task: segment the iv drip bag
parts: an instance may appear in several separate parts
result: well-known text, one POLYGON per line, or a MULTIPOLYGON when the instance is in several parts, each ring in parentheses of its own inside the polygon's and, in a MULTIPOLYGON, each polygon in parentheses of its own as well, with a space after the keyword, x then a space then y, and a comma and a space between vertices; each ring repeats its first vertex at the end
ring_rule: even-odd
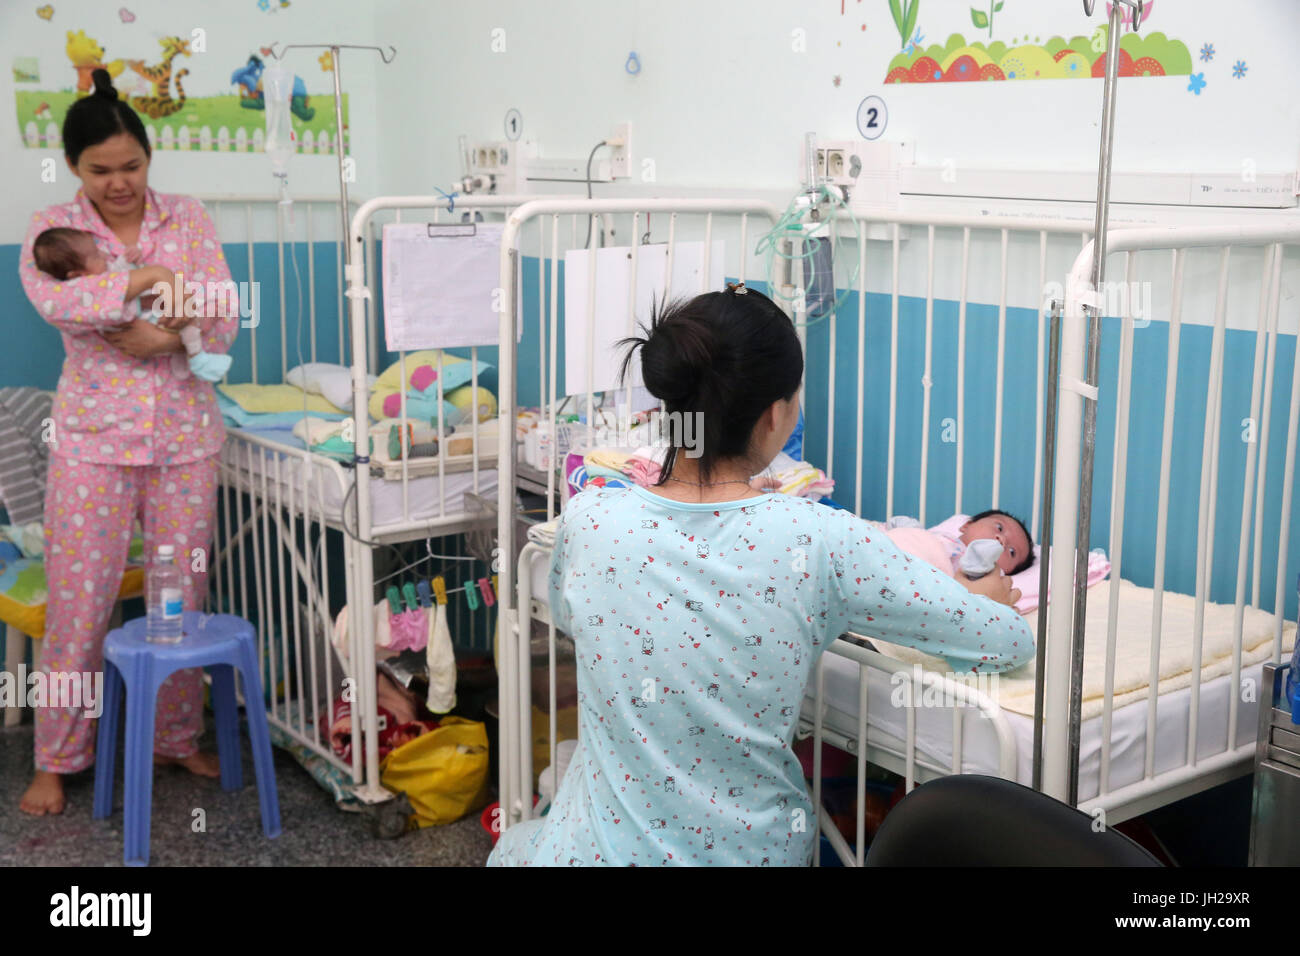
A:
POLYGON ((271 161, 273 173, 281 177, 287 176, 289 158, 296 150, 296 139, 292 124, 290 106, 294 80, 293 73, 285 69, 278 61, 264 68, 262 79, 266 119, 265 151, 271 161))

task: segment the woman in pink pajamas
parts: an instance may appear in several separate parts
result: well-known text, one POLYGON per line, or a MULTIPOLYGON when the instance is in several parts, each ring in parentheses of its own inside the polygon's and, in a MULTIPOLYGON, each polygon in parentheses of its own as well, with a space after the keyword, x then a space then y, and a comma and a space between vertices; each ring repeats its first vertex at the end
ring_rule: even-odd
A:
MULTIPOLYGON (((70 107, 62 129, 67 165, 83 184, 74 200, 34 214, 19 262, 23 287, 42 318, 60 330, 66 354, 52 413, 53 429, 44 518, 49 599, 40 667, 47 672, 100 672, 102 645, 124 568, 135 519, 141 519, 148 555, 170 542, 187 577, 185 608, 198 609, 203 596, 206 559, 215 521, 217 457, 225 433, 212 386, 191 376, 176 328, 197 321, 207 352, 227 353, 237 331, 238 315, 225 315, 224 296, 209 305, 201 294, 176 303, 157 323, 123 317, 124 304, 176 273, 201 285, 231 280, 212 222, 199 202, 181 195, 160 195, 147 187, 151 150, 139 115, 117 96, 106 71, 95 71, 95 92, 70 107), (123 255, 140 268, 58 281, 37 269, 31 252, 35 236, 54 226, 91 231, 99 249, 110 260, 123 255)), ((35 814, 60 813, 64 807, 62 775, 93 767, 94 721, 82 711, 53 704, 36 710, 35 777, 22 799, 22 810, 35 814)), ((219 772, 216 756, 196 749, 202 726, 202 688, 199 670, 174 673, 159 694, 154 758, 214 778, 219 772)))

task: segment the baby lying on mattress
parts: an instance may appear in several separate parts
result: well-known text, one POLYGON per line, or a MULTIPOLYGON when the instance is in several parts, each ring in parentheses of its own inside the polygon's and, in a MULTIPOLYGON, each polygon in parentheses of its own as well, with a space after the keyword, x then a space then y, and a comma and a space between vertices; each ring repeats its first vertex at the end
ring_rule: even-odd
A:
POLYGON ((988 510, 970 517, 958 515, 930 529, 923 529, 915 519, 896 516, 881 526, 897 547, 951 575, 970 590, 1012 605, 1020 601, 1023 592, 1011 584, 1011 577, 1030 568, 1035 560, 1033 542, 1024 524, 1009 513, 996 510, 988 510))

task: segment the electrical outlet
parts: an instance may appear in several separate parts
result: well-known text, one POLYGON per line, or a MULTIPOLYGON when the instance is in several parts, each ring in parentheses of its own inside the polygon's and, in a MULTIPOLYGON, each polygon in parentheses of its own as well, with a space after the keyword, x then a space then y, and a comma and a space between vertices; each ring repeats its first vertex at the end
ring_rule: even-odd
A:
POLYGON ((516 142, 498 141, 472 143, 468 151, 471 177, 479 176, 487 178, 491 185, 489 191, 497 193, 515 193, 520 177, 519 173, 521 162, 536 157, 537 149, 533 142, 525 140, 516 142))
POLYGON ((846 166, 845 151, 837 149, 830 149, 825 151, 825 157, 826 174, 828 178, 837 183, 847 175, 846 166))
POLYGON ((817 176, 828 183, 845 188, 863 187, 867 182, 882 178, 895 179, 899 166, 913 162, 914 148, 907 142, 823 141, 817 144, 817 176))
POLYGON ((632 157, 631 148, 631 122, 619 124, 615 129, 610 141, 609 173, 612 178, 631 178, 632 157))

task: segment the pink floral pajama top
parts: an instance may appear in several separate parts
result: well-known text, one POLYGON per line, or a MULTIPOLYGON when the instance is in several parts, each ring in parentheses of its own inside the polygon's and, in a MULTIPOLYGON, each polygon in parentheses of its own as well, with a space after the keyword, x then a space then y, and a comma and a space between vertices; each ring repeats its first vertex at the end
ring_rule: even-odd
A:
MULTIPOLYGON (((192 376, 181 352, 140 361, 117 349, 99 333, 130 322, 124 298, 130 273, 121 271, 60 281, 36 269, 32 251, 34 238, 49 227, 67 227, 92 232, 97 245, 110 261, 123 255, 147 265, 161 265, 184 274, 187 282, 230 283, 231 277, 214 227, 202 204, 192 197, 148 192, 137 246, 129 250, 107 226, 82 190, 72 202, 52 206, 33 215, 20 258, 20 277, 27 295, 42 318, 61 331, 66 355, 52 411, 54 426, 52 450, 65 457, 97 464, 139 466, 184 464, 218 453, 225 433, 212 386, 192 376)), ((204 351, 227 353, 237 333, 239 317, 222 296, 209 309, 206 297, 200 300, 204 351)))

